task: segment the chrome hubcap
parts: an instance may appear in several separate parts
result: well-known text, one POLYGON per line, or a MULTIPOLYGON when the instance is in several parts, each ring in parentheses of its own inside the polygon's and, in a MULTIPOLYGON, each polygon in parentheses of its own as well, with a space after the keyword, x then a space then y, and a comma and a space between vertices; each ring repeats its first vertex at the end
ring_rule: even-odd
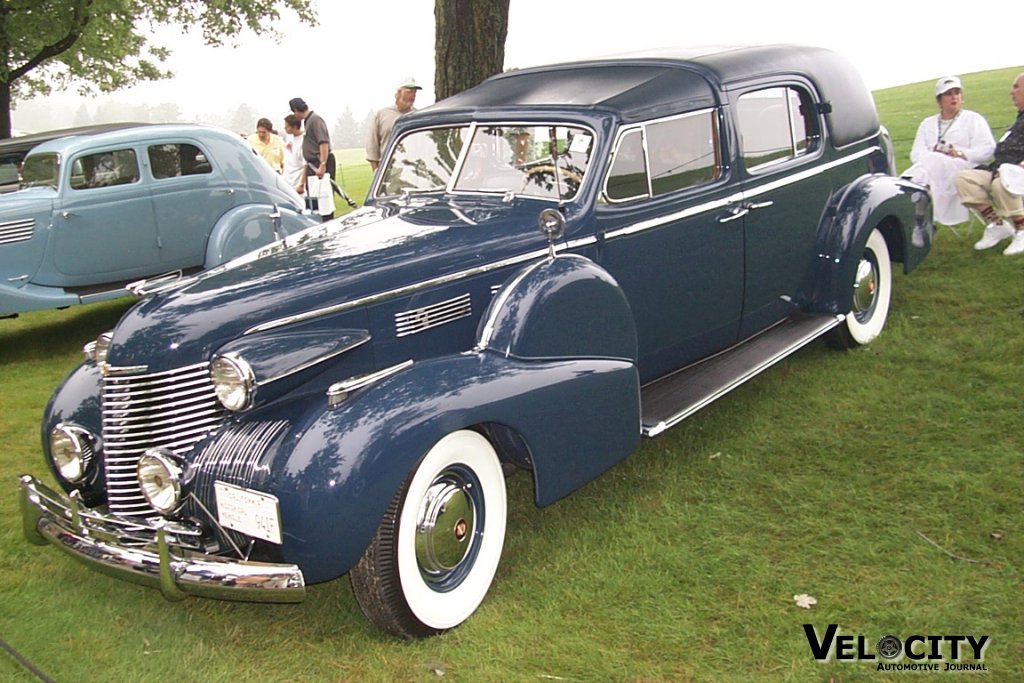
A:
POLYGON ((473 547, 473 537, 476 526, 476 507, 470 492, 472 484, 451 473, 447 472, 438 477, 428 489, 423 501, 417 525, 416 546, 416 557, 424 579, 431 583, 443 583, 466 559, 473 547))
POLYGON ((854 283, 853 306, 853 312, 857 318, 863 320, 870 312, 875 301, 878 287, 878 272, 874 261, 864 257, 859 263, 854 283))

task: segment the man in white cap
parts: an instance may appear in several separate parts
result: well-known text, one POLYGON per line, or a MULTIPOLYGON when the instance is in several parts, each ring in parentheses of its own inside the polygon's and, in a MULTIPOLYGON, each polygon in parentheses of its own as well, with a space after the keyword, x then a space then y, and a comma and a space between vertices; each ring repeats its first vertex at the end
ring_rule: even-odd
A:
POLYGON ((951 226, 966 222, 969 217, 967 209, 961 202, 954 183, 957 173, 989 160, 996 146, 990 125, 981 114, 963 108, 963 92, 960 79, 956 76, 945 76, 935 83, 935 97, 939 112, 922 120, 918 128, 910 155, 913 165, 902 175, 930 187, 933 203, 933 215, 935 222, 951 226))
POLYGON ((380 109, 374 115, 368 131, 366 146, 366 157, 375 173, 381 160, 382 153, 386 146, 395 122, 402 115, 413 110, 417 92, 422 88, 416 84, 415 78, 409 77, 401 81, 396 89, 394 105, 380 109))
POLYGON ((963 203, 979 212, 987 224, 981 239, 973 247, 978 250, 988 249, 1011 237, 1011 244, 1003 251, 1004 256, 1024 255, 1024 203, 1021 195, 1000 176, 1000 168, 1003 164, 1018 165, 1024 164, 1024 72, 1014 80, 1010 93, 1012 101, 1018 112, 1016 119, 1010 128, 999 140, 994 153, 994 160, 989 164, 960 172, 956 178, 956 186, 963 203))

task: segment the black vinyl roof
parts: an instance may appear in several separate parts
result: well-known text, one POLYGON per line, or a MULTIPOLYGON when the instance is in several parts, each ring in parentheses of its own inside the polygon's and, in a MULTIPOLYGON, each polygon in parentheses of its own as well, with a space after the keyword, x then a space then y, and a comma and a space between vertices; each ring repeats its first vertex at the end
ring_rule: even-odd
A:
POLYGON ((787 45, 721 46, 659 49, 511 71, 493 76, 477 86, 445 99, 423 110, 432 114, 489 108, 576 107, 610 112, 623 123, 720 104, 721 94, 740 83, 768 76, 788 75, 802 77, 816 85, 823 102, 831 104, 833 114, 830 120, 835 144, 842 145, 876 133, 879 125, 873 99, 856 70, 841 55, 823 48, 787 45))

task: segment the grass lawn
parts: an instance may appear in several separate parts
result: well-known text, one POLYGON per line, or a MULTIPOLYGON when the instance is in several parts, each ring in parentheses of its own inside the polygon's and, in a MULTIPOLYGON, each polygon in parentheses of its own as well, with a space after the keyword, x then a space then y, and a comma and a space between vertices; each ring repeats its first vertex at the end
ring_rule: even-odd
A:
MULTIPOLYGON (((52 548, 31 547, 22 536, 15 489, 19 473, 43 474, 38 420, 51 391, 77 361, 81 345, 112 325, 129 304, 120 302, 29 314, 0 322, 0 483, 0 638, 56 681, 531 681, 921 681, 923 674, 877 671, 872 662, 815 662, 802 626, 838 624, 842 635, 866 637, 869 653, 883 635, 988 635, 986 681, 1024 681, 1024 513, 1024 259, 971 250, 981 226, 940 231, 929 259, 909 278, 896 273, 892 310, 885 334, 872 346, 843 354, 816 343, 640 449, 622 464, 567 499, 543 510, 533 506, 528 476, 511 478, 509 532, 495 584, 477 614, 455 631, 419 642, 399 642, 375 630, 361 615, 344 579, 310 588, 306 603, 288 606, 238 604, 194 599, 170 604, 156 592, 91 572, 52 548), (817 599, 811 610, 795 605, 797 593, 817 599)), ((876 92, 881 115, 896 141, 903 170, 918 121, 935 108, 931 82, 876 92)), ((968 107, 985 114, 999 135, 1013 118, 1008 86, 1022 68, 963 75, 968 107)), ((344 150, 339 179, 360 204, 370 177, 361 150, 344 150)), ((39 680, 11 657, 0 653, 0 681, 39 680)), ((942 673, 942 681, 968 674, 942 673)))

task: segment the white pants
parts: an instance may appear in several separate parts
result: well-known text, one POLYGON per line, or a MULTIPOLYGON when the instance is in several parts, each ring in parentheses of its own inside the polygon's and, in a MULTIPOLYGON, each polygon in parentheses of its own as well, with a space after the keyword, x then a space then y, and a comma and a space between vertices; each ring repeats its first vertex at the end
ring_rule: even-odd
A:
POLYGON ((918 183, 929 186, 933 203, 933 217, 935 222, 951 226, 967 221, 969 217, 968 210, 962 203, 955 184, 955 178, 960 171, 972 168, 973 164, 965 159, 953 157, 939 152, 927 151, 920 161, 901 174, 918 183))

